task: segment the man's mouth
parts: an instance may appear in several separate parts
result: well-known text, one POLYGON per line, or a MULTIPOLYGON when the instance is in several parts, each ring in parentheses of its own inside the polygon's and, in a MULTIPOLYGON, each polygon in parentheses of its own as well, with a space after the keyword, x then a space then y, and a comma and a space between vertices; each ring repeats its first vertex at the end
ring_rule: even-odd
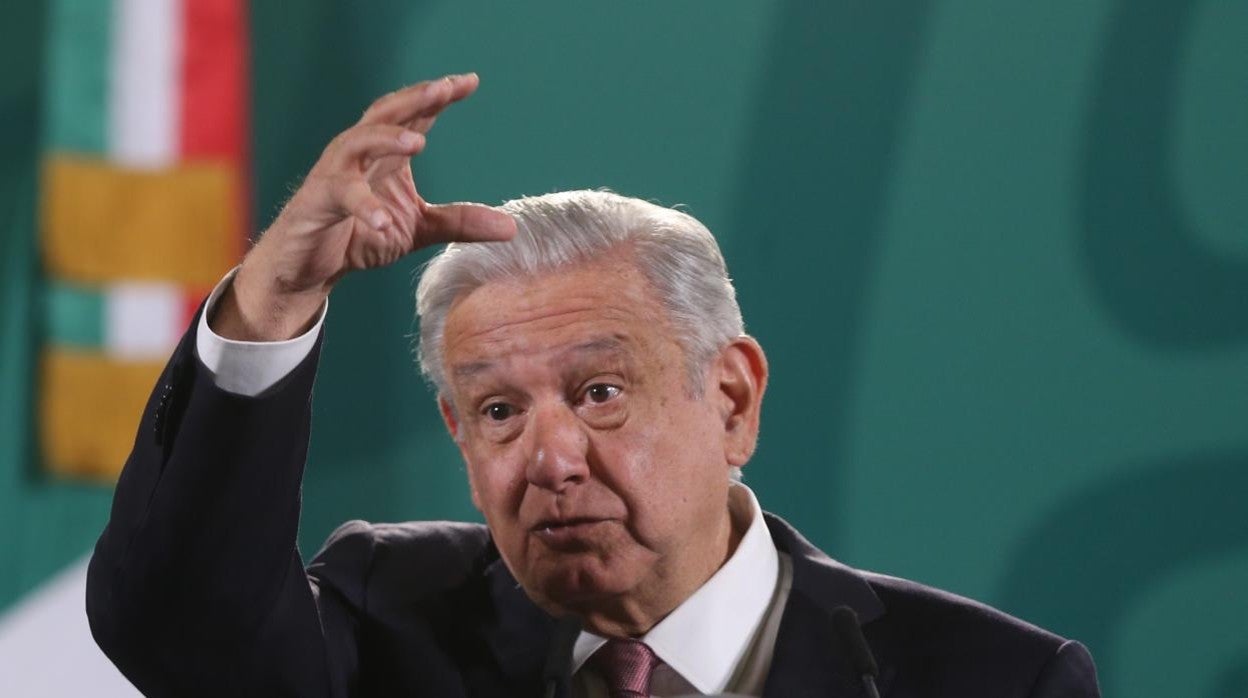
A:
POLYGON ((557 519, 543 519, 533 526, 533 530, 537 532, 562 528, 579 526, 598 522, 603 520, 595 517, 569 517, 557 519))
POLYGON ((607 519, 588 517, 570 517, 562 519, 550 519, 539 521, 532 529, 533 533, 540 539, 553 548, 568 550, 584 548, 597 528, 606 523, 607 519))

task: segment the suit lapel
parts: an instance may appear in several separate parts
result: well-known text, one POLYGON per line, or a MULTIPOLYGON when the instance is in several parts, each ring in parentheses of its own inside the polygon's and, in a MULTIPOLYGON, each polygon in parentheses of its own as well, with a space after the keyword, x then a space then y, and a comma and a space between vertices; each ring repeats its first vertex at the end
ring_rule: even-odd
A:
MULTIPOLYGON (((789 555, 793 568, 792 587, 781 618, 771 666, 764 690, 766 696, 804 697, 851 696, 865 695, 865 690, 849 659, 850 653, 832 625, 832 611, 839 606, 848 606, 854 610, 864 626, 885 613, 884 606, 865 579, 848 567, 831 559, 812 545, 782 519, 765 513, 765 520, 778 550, 789 555)), ((892 674, 891 669, 881 666, 880 690, 883 695, 892 674)))
MULTIPOLYGON (((885 613, 885 607, 866 581, 852 569, 827 557, 778 516, 763 514, 777 549, 789 555, 793 568, 792 587, 780 623, 772 661, 763 695, 791 698, 865 695, 861 682, 849 662, 849 653, 832 626, 831 612, 842 604, 853 608, 864 626, 885 613)), ((540 686, 543 665, 557 622, 531 601, 500 559, 494 560, 485 570, 491 599, 498 615, 482 631, 509 686, 540 686)), ((880 691, 884 696, 894 672, 891 667, 881 664, 880 691)), ((567 697, 571 692, 565 679, 556 695, 567 697)))
MULTIPOLYGON (((528 597, 500 559, 497 559, 486 570, 490 593, 497 615, 494 622, 483 627, 483 633, 509 686, 514 687, 540 685, 544 661, 555 629, 555 620, 535 605, 528 597)), ((569 695, 565 686, 561 695, 569 695)))

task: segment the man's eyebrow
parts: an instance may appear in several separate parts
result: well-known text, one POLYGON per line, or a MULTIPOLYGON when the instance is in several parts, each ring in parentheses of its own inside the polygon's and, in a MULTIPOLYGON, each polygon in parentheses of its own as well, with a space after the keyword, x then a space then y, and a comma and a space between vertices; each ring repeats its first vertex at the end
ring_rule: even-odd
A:
POLYGON ((486 361, 477 361, 464 364, 457 365, 452 368, 452 372, 456 377, 469 378, 488 371, 494 366, 494 362, 486 361))
MULTIPOLYGON (((628 343, 625 338, 615 335, 597 338, 576 344, 561 351, 557 355, 556 361, 562 362, 574 354, 584 354, 605 353, 624 354, 628 343)), ((497 362, 485 360, 456 365, 452 367, 452 374, 460 378, 471 378, 487 372, 495 368, 497 362)))
POLYGON ((627 342, 621 336, 611 336, 592 339, 572 346, 560 353, 561 357, 576 353, 620 353, 624 352, 627 342))

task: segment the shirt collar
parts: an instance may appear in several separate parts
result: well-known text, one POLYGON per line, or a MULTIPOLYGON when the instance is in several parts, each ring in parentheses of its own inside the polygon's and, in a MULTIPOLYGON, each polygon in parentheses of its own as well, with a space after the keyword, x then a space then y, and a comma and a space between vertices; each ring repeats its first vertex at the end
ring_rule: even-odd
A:
MULTIPOLYGON (((641 638, 658 657, 702 693, 719 693, 726 688, 738 664, 745 655, 757 630, 764 620, 774 593, 779 573, 778 555, 763 518, 761 508, 753 492, 743 484, 733 482, 729 492, 729 506, 734 525, 749 524, 732 556, 695 592, 641 638)), ((593 653, 606 642, 607 638, 582 630, 574 646, 572 672, 577 672, 593 653)))

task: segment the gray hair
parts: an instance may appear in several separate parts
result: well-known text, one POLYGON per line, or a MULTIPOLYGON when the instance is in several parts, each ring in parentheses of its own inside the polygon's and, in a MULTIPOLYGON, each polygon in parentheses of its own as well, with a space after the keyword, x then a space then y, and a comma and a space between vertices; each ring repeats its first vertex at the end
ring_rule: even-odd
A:
POLYGON ((705 226, 687 213, 606 191, 579 190, 510 200, 499 207, 517 221, 518 233, 511 241, 498 243, 452 243, 428 262, 417 285, 416 306, 419 319, 418 358, 422 372, 442 395, 448 394, 442 351, 445 320, 454 301, 482 285, 501 279, 531 277, 594 260, 615 249, 627 248, 639 270, 655 290, 684 353, 691 391, 701 394, 701 375, 718 351, 745 331, 735 292, 716 240, 705 226))

